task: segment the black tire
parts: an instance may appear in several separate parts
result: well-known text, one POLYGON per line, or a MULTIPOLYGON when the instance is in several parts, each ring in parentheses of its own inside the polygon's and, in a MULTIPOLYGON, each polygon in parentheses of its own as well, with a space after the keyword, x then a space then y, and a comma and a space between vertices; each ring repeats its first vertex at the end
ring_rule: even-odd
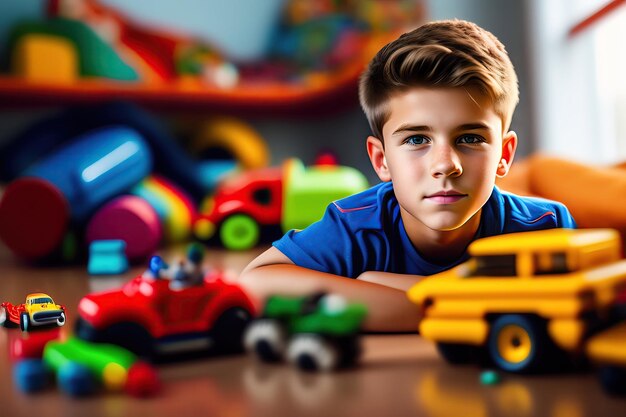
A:
POLYGON ((260 360, 264 362, 272 363, 280 361, 284 358, 287 344, 287 333, 284 325, 278 320, 267 318, 262 318, 252 321, 245 331, 244 338, 244 345, 247 351, 253 354, 260 360))
POLYGON ((492 324, 488 342, 489 355, 494 364, 502 370, 515 373, 533 373, 539 371, 553 370, 556 363, 557 349, 552 342, 547 332, 546 322, 536 317, 517 314, 510 314, 497 317, 492 324))
POLYGON ((60 327, 66 324, 66 318, 65 313, 61 313, 59 317, 56 322, 57 326, 60 327))
POLYGON ((5 308, 0 306, 0 327, 9 327, 8 325, 10 322, 8 315, 5 308))
POLYGON ((604 366, 599 369, 599 377, 601 385, 604 391, 610 395, 621 396, 626 395, 626 369, 614 366, 604 366))
POLYGON ((436 347, 439 353, 444 359, 447 362, 454 365, 460 365, 474 363, 478 361, 478 349, 474 346, 465 344, 443 343, 437 343, 436 347))
POLYGON ((25 331, 29 331, 31 326, 29 314, 23 311, 20 315, 20 328, 23 332, 25 331))
POLYGON ((213 326, 209 331, 210 335, 215 342, 215 347, 216 351, 223 354, 240 353, 244 351, 243 337, 244 333, 252 318, 251 312, 241 307, 233 307, 224 311, 215 322, 213 326))
POLYGON ((5 308, 4 307, 0 307, 0 327, 11 328, 15 328, 19 325, 11 321, 7 312, 5 308))
POLYGON ((85 340, 98 343, 109 343, 118 345, 129 350, 137 355, 151 360, 155 354, 154 347, 155 343, 154 339, 144 327, 136 323, 130 322, 119 322, 102 329, 96 329, 80 317, 76 323, 75 331, 77 336, 85 340))
POLYGON ((303 333, 304 334, 296 334, 290 341, 287 352, 287 361, 304 371, 311 372, 321 371, 326 372, 334 370, 338 368, 341 358, 341 354, 336 345, 326 338, 320 335, 303 333))

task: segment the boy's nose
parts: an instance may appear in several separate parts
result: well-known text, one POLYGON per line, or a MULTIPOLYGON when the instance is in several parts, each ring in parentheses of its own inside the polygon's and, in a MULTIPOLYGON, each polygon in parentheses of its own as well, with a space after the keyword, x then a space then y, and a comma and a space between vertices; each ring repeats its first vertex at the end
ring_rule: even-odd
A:
POLYGON ((439 149, 433 149, 433 159, 431 167, 431 173, 434 178, 444 176, 446 177, 451 176, 455 177, 462 175, 462 166, 458 157, 458 156, 454 150, 447 146, 439 149))

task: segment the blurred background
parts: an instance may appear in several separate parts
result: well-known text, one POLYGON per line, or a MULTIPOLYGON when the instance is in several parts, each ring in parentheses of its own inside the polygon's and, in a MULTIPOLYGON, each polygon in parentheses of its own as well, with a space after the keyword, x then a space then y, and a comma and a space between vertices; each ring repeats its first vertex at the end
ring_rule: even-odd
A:
MULTIPOLYGON (((96 128, 114 124, 132 128, 145 136, 153 164, 138 171, 123 169, 136 175, 110 193, 111 197, 125 192, 154 171, 173 183, 199 211, 221 177, 230 171, 280 165, 289 158, 297 157, 307 166, 323 161, 357 168, 371 185, 378 182, 364 149, 369 128, 357 100, 357 78, 364 65, 384 43, 428 20, 455 18, 471 20, 492 32, 505 44, 519 77, 521 97, 511 126, 519 135, 518 161, 536 153, 551 154, 585 164, 610 165, 626 160, 626 82, 621 72, 626 61, 622 43, 626 40, 626 8, 623 0, 383 0, 269 0, 265 1, 151 0, 3 0, 0 4, 0 174, 5 187, 43 159, 53 156, 66 144, 96 128)), ((82 230, 108 200, 103 197, 71 212, 70 226, 82 230)), ((54 171, 65 164, 56 160, 46 169, 54 171)), ((105 152, 87 145, 80 152, 105 152)), ((53 175, 41 167, 38 176, 53 175)), ((94 190, 84 185, 84 195, 94 190)))

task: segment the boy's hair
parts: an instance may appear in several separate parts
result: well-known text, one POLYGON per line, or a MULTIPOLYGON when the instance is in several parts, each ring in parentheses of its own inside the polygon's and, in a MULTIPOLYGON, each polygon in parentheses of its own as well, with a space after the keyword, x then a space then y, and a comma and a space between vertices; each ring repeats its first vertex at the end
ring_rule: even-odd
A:
POLYGON ((360 101, 374 135, 383 141, 382 128, 389 116, 387 105, 390 98, 398 92, 414 86, 433 87, 477 87, 491 98, 497 114, 502 118, 503 130, 507 132, 519 96, 517 76, 503 44, 491 33, 470 22, 459 20, 447 20, 427 23, 410 32, 404 34, 381 49, 370 62, 360 79, 359 92, 360 101))

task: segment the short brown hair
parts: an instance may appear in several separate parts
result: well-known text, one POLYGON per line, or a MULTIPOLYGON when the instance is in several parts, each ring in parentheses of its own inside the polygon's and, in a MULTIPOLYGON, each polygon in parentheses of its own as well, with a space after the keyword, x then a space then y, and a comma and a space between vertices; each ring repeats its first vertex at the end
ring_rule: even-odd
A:
POLYGON ((389 116, 387 106, 388 100, 396 93, 415 86, 440 87, 458 87, 475 86, 491 97, 496 113, 502 118, 504 131, 509 127, 513 113, 519 99, 517 76, 503 44, 491 33, 470 22, 459 20, 447 20, 427 23, 410 32, 404 34, 381 49, 370 62, 360 79, 359 92, 360 101, 374 135, 382 140, 382 128, 389 116))

